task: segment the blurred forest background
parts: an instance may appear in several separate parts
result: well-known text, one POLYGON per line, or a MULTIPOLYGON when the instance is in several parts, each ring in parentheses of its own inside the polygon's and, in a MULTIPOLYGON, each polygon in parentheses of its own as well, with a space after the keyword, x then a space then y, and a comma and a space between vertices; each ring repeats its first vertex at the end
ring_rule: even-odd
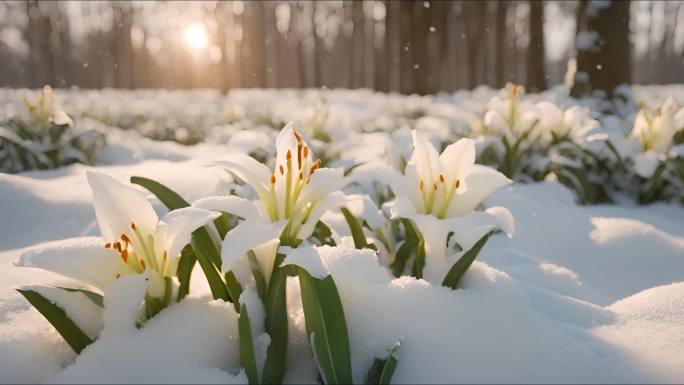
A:
POLYGON ((225 90, 236 87, 362 87, 406 93, 429 93, 467 89, 483 84, 499 88, 509 81, 520 83, 532 91, 563 83, 569 58, 577 58, 578 81, 601 78, 611 85, 623 82, 645 84, 679 83, 684 79, 684 5, 677 1, 465 1, 287 1, 167 2, 145 1, 0 1, 0 86, 36 88, 48 83, 56 87, 179 88, 209 87, 225 90))

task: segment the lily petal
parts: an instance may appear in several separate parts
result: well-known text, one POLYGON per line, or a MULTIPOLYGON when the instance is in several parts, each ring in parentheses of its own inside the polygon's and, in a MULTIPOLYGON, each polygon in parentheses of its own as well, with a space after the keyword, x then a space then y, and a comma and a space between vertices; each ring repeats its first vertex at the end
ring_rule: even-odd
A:
MULTIPOLYGON (((460 178, 468 173, 470 168, 474 165, 476 156, 475 145, 473 139, 463 138, 456 142, 447 146, 439 157, 443 167, 447 183, 450 185, 460 178)), ((465 181, 460 181, 462 185, 466 185, 465 181)))
POLYGON ((238 154, 230 156, 224 160, 215 162, 213 164, 224 167, 228 171, 232 173, 249 185, 259 194, 264 193, 265 186, 267 186, 270 181, 271 173, 267 167, 251 157, 243 154, 238 154))
POLYGON ((334 191, 323 198, 323 200, 319 201, 312 210, 299 232, 299 238, 304 239, 308 238, 313 232, 317 223, 325 212, 341 206, 345 201, 345 195, 339 191, 334 191))
POLYGON ((237 216, 244 219, 260 220, 265 222, 269 220, 267 215, 263 211, 261 207, 250 200, 241 197, 230 195, 232 196, 215 196, 203 198, 196 201, 191 206, 207 210, 222 212, 237 216))
POLYGON ((158 217, 143 193, 122 183, 110 176, 100 173, 88 171, 87 176, 88 182, 92 190, 97 221, 103 237, 106 241, 112 242, 118 239, 123 234, 130 234, 132 222, 144 233, 153 233, 158 223, 158 217))
POLYGON ((447 213, 447 217, 456 217, 465 215, 475 209, 481 202, 485 198, 495 191, 504 186, 513 182, 504 175, 489 167, 478 165, 473 165, 472 172, 465 177, 465 182, 468 187, 465 191, 456 195, 452 201, 447 213))
POLYGON ((344 176, 343 169, 339 168, 322 168, 315 171, 311 176, 309 183, 304 188, 302 192, 302 197, 300 198, 300 202, 309 202, 319 200, 331 192, 340 190, 349 182, 344 176))
POLYGON ((163 217, 157 230, 157 235, 160 240, 158 248, 163 247, 163 249, 157 249, 157 256, 162 255, 166 251, 169 258, 174 258, 178 256, 183 248, 191 241, 192 232, 212 221, 221 215, 215 212, 193 207, 186 207, 171 211, 163 217))
POLYGON ((121 258, 114 250, 105 248, 103 239, 98 237, 82 237, 45 243, 28 249, 21 256, 17 266, 40 268, 73 279, 102 290, 119 276, 133 273, 129 266, 125 264, 121 258))
POLYGON ((288 221, 280 221, 273 223, 265 223, 255 220, 245 220, 227 233, 223 241, 221 254, 222 258, 222 272, 227 272, 231 270, 237 261, 241 259, 248 251, 262 244, 279 238, 281 233, 287 222, 288 221))
POLYGON ((432 182, 437 180, 438 176, 442 173, 439 155, 433 145, 420 134, 415 129, 412 133, 413 137, 414 151, 409 163, 416 166, 418 175, 425 176, 428 178, 425 182, 431 184, 432 182))

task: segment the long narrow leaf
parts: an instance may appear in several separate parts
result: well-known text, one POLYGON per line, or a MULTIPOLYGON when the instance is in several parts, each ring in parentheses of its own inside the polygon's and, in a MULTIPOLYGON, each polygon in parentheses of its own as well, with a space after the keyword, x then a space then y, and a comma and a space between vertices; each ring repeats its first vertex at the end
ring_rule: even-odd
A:
POLYGON ((47 319, 73 350, 78 354, 86 347, 94 342, 67 316, 65 311, 56 304, 43 296, 34 290, 27 290, 17 289, 18 292, 47 319))
POLYGON ((240 361, 250 384, 258 384, 259 382, 258 370, 256 362, 256 357, 254 349, 253 338, 246 304, 243 303, 240 308, 238 319, 239 343, 240 361))
POLYGON ((179 286, 177 298, 178 301, 182 300, 189 292, 189 288, 191 275, 197 259, 192 250, 192 246, 187 246, 181 251, 181 256, 178 263, 177 271, 177 275, 179 282, 179 286))
POLYGON ((286 280, 287 276, 280 266, 284 258, 282 254, 278 254, 274 263, 274 268, 269 283, 268 293, 266 301, 266 330, 272 340, 268 347, 262 377, 262 382, 266 384, 271 384, 282 383, 285 370, 288 336, 288 324, 286 302, 286 280))
POLYGON ((461 279, 473 262, 488 239, 491 234, 486 234, 454 264, 445 277, 442 283, 442 285, 456 290, 461 279))
POLYGON ((312 277, 306 270, 297 267, 307 332, 310 337, 313 351, 322 376, 327 384, 340 384, 353 383, 349 340, 346 322, 340 297, 332 276, 328 276, 322 279, 312 277))
POLYGON ((369 248, 366 238, 361 225, 357 219, 346 207, 342 207, 341 210, 350 229, 354 242, 355 248, 360 249, 365 248, 369 248))
POLYGON ((383 359, 376 358, 367 375, 365 383, 368 385, 386 385, 391 383, 391 379, 397 366, 399 357, 398 355, 398 351, 401 345, 400 340, 397 340, 393 347, 389 351, 387 356, 383 359))

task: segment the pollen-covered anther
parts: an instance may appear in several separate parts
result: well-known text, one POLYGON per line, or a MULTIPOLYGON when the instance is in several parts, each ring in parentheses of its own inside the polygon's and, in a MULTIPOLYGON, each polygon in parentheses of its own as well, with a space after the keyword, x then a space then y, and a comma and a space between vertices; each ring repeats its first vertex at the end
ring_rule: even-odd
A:
POLYGON ((134 230, 136 230, 136 227, 135 223, 131 222, 131 228, 134 230))
POLYGON ((122 252, 122 248, 121 243, 117 241, 117 242, 114 243, 114 249, 116 250, 120 253, 122 252))
POLYGON ((274 173, 273 175, 272 173, 270 181, 272 185, 275 185, 276 181, 276 177, 274 173))
POLYGON ((302 171, 300 171, 299 174, 299 179, 302 180, 303 180, 304 176, 302 171))
POLYGON ((141 259, 140 262, 142 269, 145 269, 146 268, 144 260, 141 259))
POLYGON ((288 149, 286 156, 286 160, 289 160, 287 161, 291 160, 292 156, 291 150, 288 149))
POLYGON ((128 250, 124 250, 121 252, 121 256, 124 262, 127 263, 128 259, 128 250))
POLYGON ((454 188, 458 188, 460 185, 460 181, 458 178, 454 183, 454 188))
POLYGON ((433 182, 433 188, 435 191, 439 189, 438 188, 437 182, 433 182))
POLYGON ((308 157, 309 151, 308 147, 306 146, 304 146, 303 149, 303 154, 304 158, 308 157))
POLYGON ((163 260, 166 261, 168 257, 167 255, 167 251, 165 250, 163 254, 163 260))
POLYGON ((283 174, 284 176, 284 169, 282 165, 279 166, 279 170, 282 176, 283 174))
POLYGON ((130 239, 124 234, 123 233, 120 237, 124 242, 129 243, 130 243, 130 239))
POLYGON ((445 181, 445 179, 443 175, 441 173, 439 176, 439 181, 442 183, 446 182, 445 181))
POLYGON ((302 163, 302 145, 300 142, 297 147, 297 153, 298 169, 300 169, 301 171, 302 163))
POLYGON ((105 243, 104 247, 107 248, 107 249, 112 247, 112 244, 110 243, 105 243))
POLYGON ((298 143, 302 142, 301 141, 301 137, 296 130, 293 130, 293 134, 298 143))
POLYGON ((421 179, 420 178, 419 185, 419 190, 422 191, 424 190, 424 181, 421 179))

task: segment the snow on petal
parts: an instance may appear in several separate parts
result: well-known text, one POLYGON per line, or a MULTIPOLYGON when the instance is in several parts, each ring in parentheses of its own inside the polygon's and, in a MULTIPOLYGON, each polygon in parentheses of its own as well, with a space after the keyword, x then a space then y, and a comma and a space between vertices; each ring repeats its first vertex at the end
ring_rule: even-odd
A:
POLYGON ((129 274, 133 272, 129 266, 125 264, 119 255, 112 249, 104 247, 104 239, 97 237, 83 237, 44 243, 30 248, 23 252, 17 266, 40 268, 73 279, 102 290, 119 276, 129 274))
POLYGON ((97 221, 104 239, 111 243, 116 240, 123 234, 130 234, 132 222, 144 233, 153 233, 158 223, 158 217, 143 193, 130 186, 125 185, 112 177, 102 173, 87 171, 87 179, 92 191, 97 221))
POLYGON ((643 153, 636 155, 634 159, 634 168, 636 173, 640 176, 647 179, 652 177, 660 162, 659 156, 654 150, 650 150, 643 153))
POLYGON ((265 243, 279 238, 281 233, 287 222, 288 221, 280 221, 273 223, 266 223, 255 220, 246 220, 238 225, 227 233, 223 241, 221 253, 222 261, 222 272, 227 272, 231 270, 236 262, 240 259, 250 250, 265 243))

